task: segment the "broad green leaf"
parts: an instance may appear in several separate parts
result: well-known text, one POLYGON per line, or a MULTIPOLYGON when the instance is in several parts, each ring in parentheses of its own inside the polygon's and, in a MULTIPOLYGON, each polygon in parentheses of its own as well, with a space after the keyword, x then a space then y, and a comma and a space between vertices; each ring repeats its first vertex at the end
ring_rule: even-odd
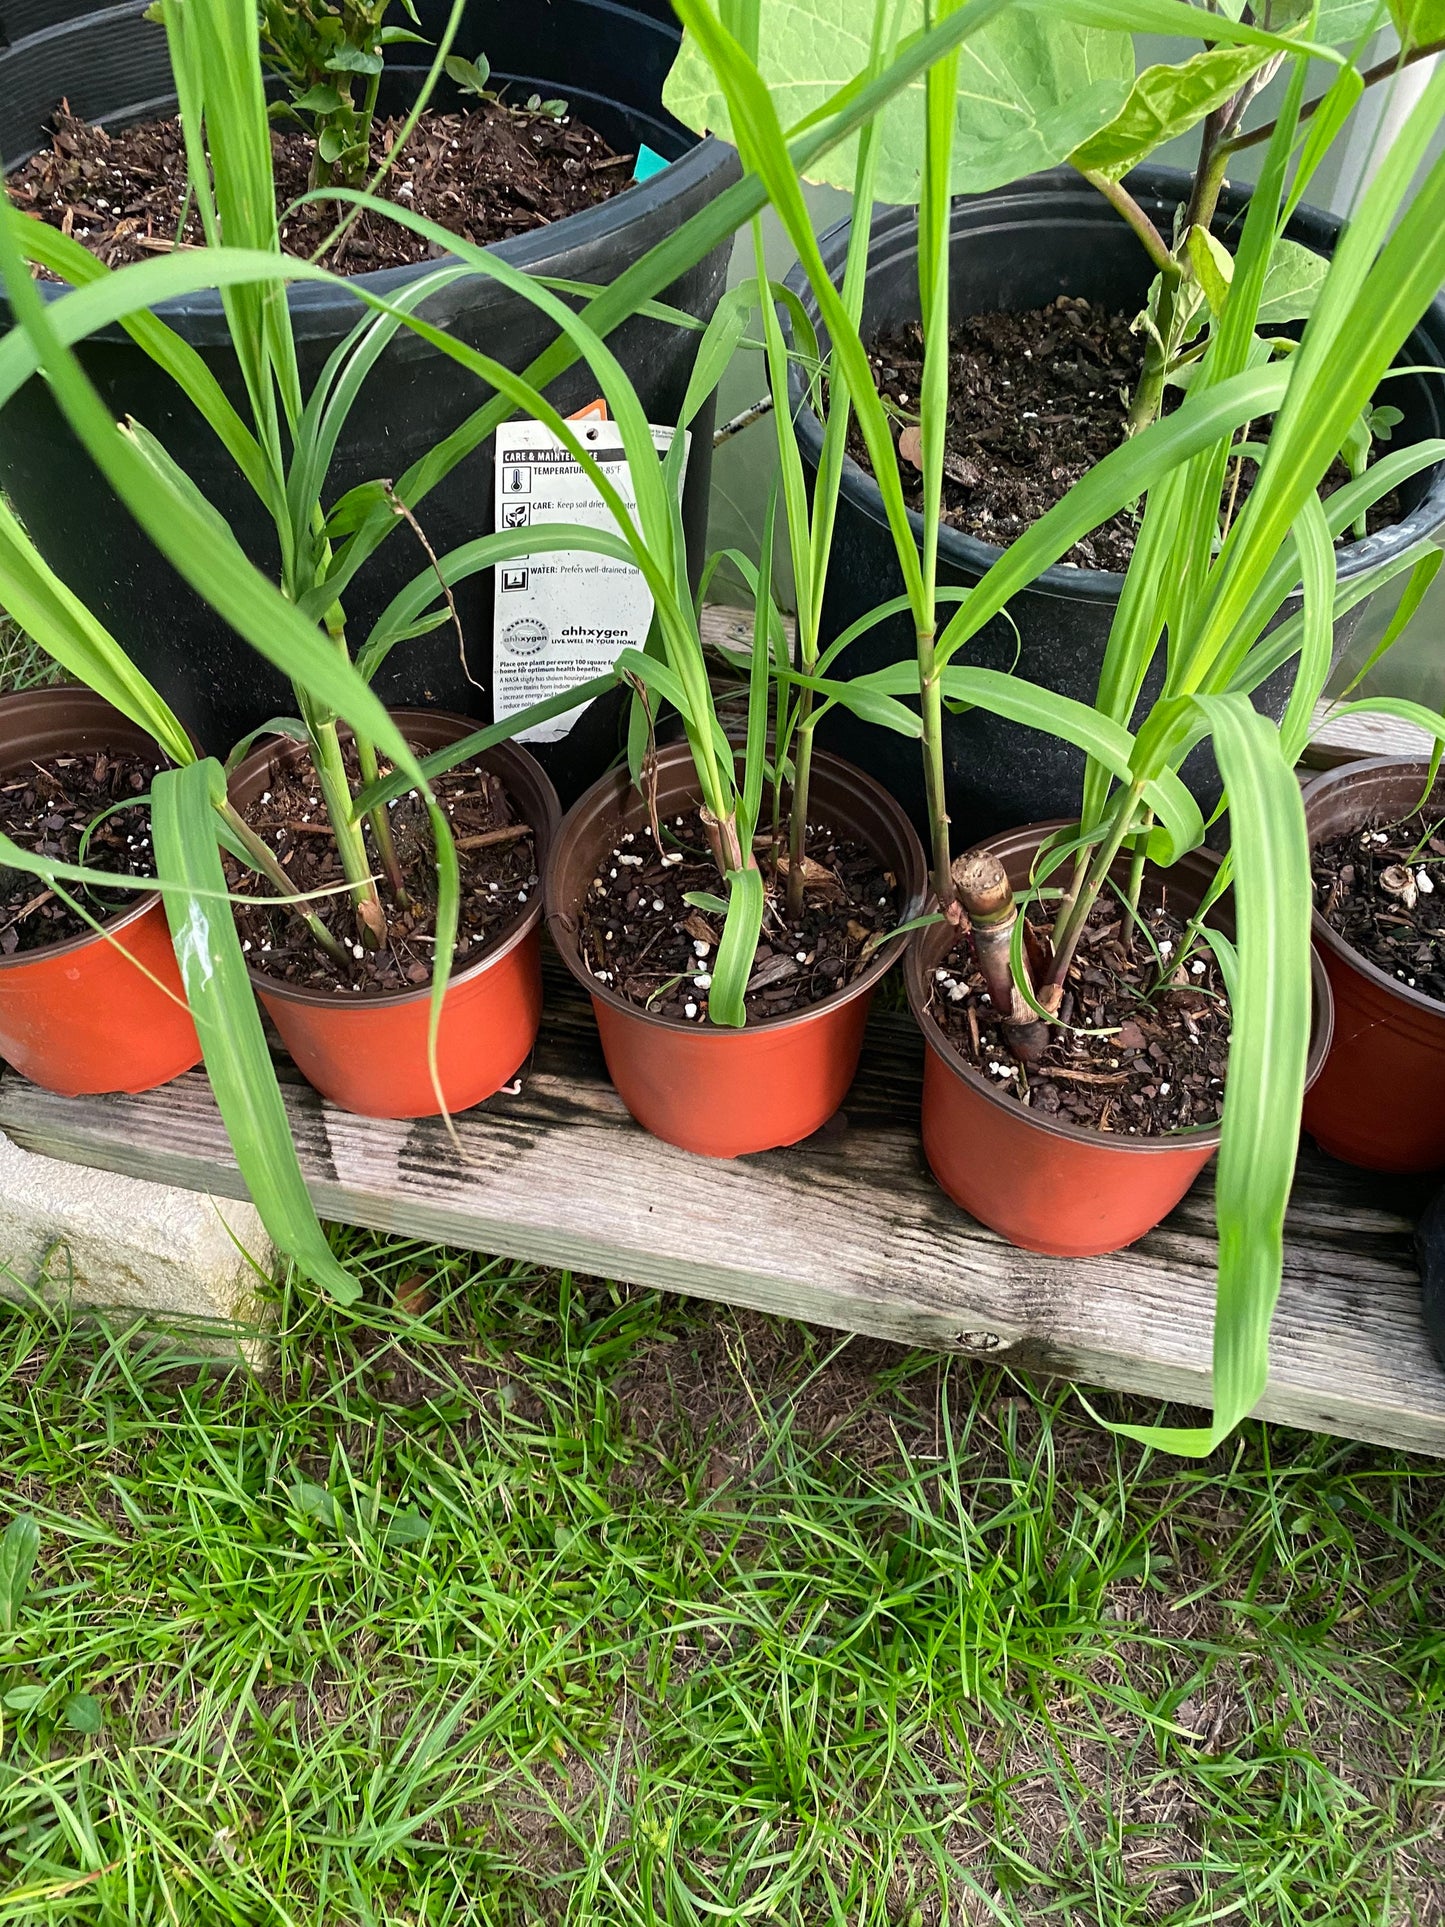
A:
POLYGON ((1445 0, 1389 0, 1389 11, 1403 45, 1407 48, 1429 44, 1445 39, 1445 0))
POLYGON ((368 75, 378 74, 382 71, 383 61, 379 54, 355 47, 342 47, 327 59, 326 66, 330 71, 350 72, 368 75))
POLYGON ((30 1712, 40 1706, 48 1696, 50 1689, 44 1684, 26 1684, 8 1690, 3 1697, 3 1704, 7 1709, 18 1712, 30 1712))
POLYGON ((303 1515, 334 1528, 344 1528, 345 1515, 338 1499, 324 1486, 298 1478, 291 1490, 292 1502, 303 1515))
POLYGON ((414 1508, 409 1507, 395 1512, 386 1524, 382 1535, 385 1545, 412 1545, 424 1542, 429 1536, 431 1529, 430 1521, 414 1508))
POLYGON ((1320 0, 1315 29, 1316 36, 1330 45, 1352 47, 1364 35, 1385 26, 1389 16, 1385 0, 1320 0))
MULTIPOLYGON (((982 192, 1061 161, 1119 111, 1133 82, 1134 60, 1130 36, 1012 10, 973 33, 961 51, 951 188, 955 192, 982 192)), ((762 0, 759 65, 785 130, 813 115, 833 94, 869 66, 874 0, 762 0)), ((924 85, 921 76, 884 110, 879 126, 876 194, 881 202, 913 205, 919 198, 923 161, 924 85)), ((692 129, 733 137, 726 96, 693 37, 688 34, 664 89, 664 105, 692 129)), ((855 178, 858 142, 852 138, 805 168, 805 177, 851 191, 855 178)), ((904 0, 900 16, 905 37, 924 26, 925 0, 904 0)))
POLYGON ((62 1706, 61 1715, 66 1725, 75 1731, 87 1736, 94 1736, 102 1730, 104 1719, 101 1703, 95 1696, 88 1693, 73 1693, 66 1698, 62 1706))
POLYGON ((1223 314, 1233 273, 1233 259, 1223 244, 1204 227, 1196 224, 1190 228, 1187 240, 1189 258, 1196 278, 1206 297, 1211 312, 1216 318, 1223 314))
POLYGON ((318 82, 293 99, 290 104, 298 111, 325 114, 338 111, 341 106, 341 97, 336 87, 330 83, 318 82))
POLYGON ((1259 323, 1276 324, 1307 317, 1313 309, 1315 299, 1329 269, 1328 259, 1299 243, 1281 236, 1274 244, 1265 277, 1258 316, 1259 323))
POLYGON ((0 1632, 13 1634, 18 1623, 21 1605, 28 1586, 41 1541, 40 1528, 29 1514, 17 1514, 11 1520, 0 1542, 0 1632))
POLYGON ((1238 91, 1242 84, 1271 57, 1267 50, 1254 46, 1220 46, 1208 48, 1178 63, 1149 66, 1138 75, 1116 117, 1068 154, 1072 165, 1115 182, 1155 151, 1162 143, 1187 131, 1238 91))
POLYGON ((466 92, 480 96, 487 88, 490 78, 490 65, 483 54, 473 61, 457 55, 452 55, 445 58, 444 69, 449 78, 466 92))
POLYGON ((152 825, 159 873, 184 889, 167 889, 165 902, 175 953, 215 1097, 228 1131, 242 1178, 273 1239, 335 1303, 346 1305, 361 1297, 361 1287, 332 1256, 305 1186, 230 906, 221 900, 227 887, 217 845, 216 808, 225 798, 225 776, 219 764, 209 758, 182 771, 159 773, 152 787, 152 825))

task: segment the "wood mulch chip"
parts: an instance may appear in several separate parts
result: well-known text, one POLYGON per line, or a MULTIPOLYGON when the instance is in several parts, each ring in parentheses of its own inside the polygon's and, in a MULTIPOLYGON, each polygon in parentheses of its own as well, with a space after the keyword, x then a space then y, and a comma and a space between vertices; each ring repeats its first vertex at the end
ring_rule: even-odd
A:
MULTIPOLYGON (((427 811, 417 797, 406 794, 389 811, 393 838, 413 901, 402 911, 383 878, 379 886, 388 931, 385 946, 356 955, 356 920, 346 894, 320 898, 310 906, 348 951, 345 969, 321 950, 297 914, 274 903, 236 910, 251 967, 294 987, 387 996, 419 988, 431 982, 436 910, 434 846, 427 811)), ((453 973, 476 962, 485 948, 524 915, 539 885, 534 838, 497 777, 479 763, 465 764, 434 781, 433 789, 450 822, 457 847, 462 889, 459 933, 454 954, 453 973)), ((272 849, 290 879, 304 892, 343 882, 340 860, 308 755, 273 777, 272 786, 242 814, 272 849)), ((250 895, 273 894, 263 880, 227 860, 233 888, 250 895)), ((360 786, 353 750, 344 752, 353 789, 360 786)))
MULTIPOLYGON (((686 893, 720 894, 720 882, 699 814, 694 810, 661 822, 664 847, 659 851, 651 828, 625 833, 593 881, 578 916, 580 953, 598 981, 654 1013, 702 1025, 708 1021, 708 995, 724 918, 685 903, 686 893)), ((749 1022, 780 1018, 806 1008, 850 983, 899 920, 902 882, 861 844, 840 837, 826 824, 809 825, 804 910, 796 924, 786 916, 786 850, 775 863, 770 836, 757 838, 757 857, 767 885, 767 906, 745 1000, 749 1022)))
MULTIPOLYGON (((942 520, 947 526, 1005 548, 1057 503, 1080 478, 1126 439, 1127 403, 1142 365, 1142 340, 1131 329, 1133 314, 1094 307, 1084 299, 1062 295, 1046 308, 1021 313, 995 312, 965 316, 951 332, 949 409, 942 520)), ((893 422, 906 495, 914 510, 923 507, 916 426, 925 347, 920 325, 914 321, 880 335, 869 350, 877 389, 906 419, 893 422)), ((1127 571, 1139 521, 1126 509, 1077 542, 1060 561, 1084 569, 1127 571)), ((1394 490, 1368 514, 1370 532, 1398 520, 1404 509, 1394 490)), ((1246 499, 1257 469, 1246 461, 1228 484, 1236 508, 1246 499)), ((849 453, 871 474, 871 463, 855 422, 850 430, 849 453)), ((1320 488, 1325 496, 1350 478, 1343 462, 1337 462, 1320 488)), ((1180 391, 1170 389, 1165 412, 1179 404, 1180 391)))
MULTIPOLYGON (((482 100, 468 112, 425 113, 378 192, 481 246, 505 240, 602 202, 631 185, 633 155, 617 154, 599 134, 571 115, 562 120, 482 100)), ((199 219, 187 206, 185 156, 179 119, 152 121, 111 134, 71 113, 63 101, 53 117, 51 144, 10 175, 5 185, 16 206, 77 239, 108 266, 119 266, 204 240, 199 219)), ((323 259, 326 266, 350 275, 434 259, 444 251, 389 219, 367 212, 323 259)), ((307 132, 280 124, 272 132, 278 215, 306 192, 314 144, 307 132)), ((335 203, 313 203, 286 216, 280 229, 284 250, 308 258, 323 244, 344 211, 335 203)), ((378 167, 393 146, 402 123, 390 118, 373 126, 372 163, 378 167)))
POLYGON ((1312 861, 1317 906, 1326 920, 1356 952, 1387 975, 1437 1001, 1445 1002, 1445 801, 1400 822, 1382 825, 1374 823, 1340 836, 1316 849, 1312 861))
POLYGON ((1148 935, 1136 927, 1132 947, 1125 942, 1129 913, 1112 893, 1096 907, 1077 951, 1051 1040, 1041 1061, 1024 1067, 1012 1055, 965 936, 935 969, 931 1013, 959 1054, 1001 1092, 1061 1123, 1118 1135, 1151 1137, 1215 1126, 1222 1112, 1230 1035, 1229 1009, 1215 955, 1204 942, 1183 954, 1187 922, 1167 906, 1167 885, 1139 907, 1148 935))
MULTIPOLYGON (((162 761, 157 757, 106 748, 48 758, 0 778, 0 829, 21 847, 66 863, 80 863, 82 836, 94 820, 122 799, 146 792, 162 761)), ((0 954, 10 956, 87 934, 92 928, 40 880, 21 870, 0 867, 0 954)), ((149 809, 145 804, 120 809, 101 824, 85 848, 86 867, 146 878, 154 873, 149 809)), ((70 891, 101 923, 125 911, 136 901, 135 892, 75 890, 70 891)))

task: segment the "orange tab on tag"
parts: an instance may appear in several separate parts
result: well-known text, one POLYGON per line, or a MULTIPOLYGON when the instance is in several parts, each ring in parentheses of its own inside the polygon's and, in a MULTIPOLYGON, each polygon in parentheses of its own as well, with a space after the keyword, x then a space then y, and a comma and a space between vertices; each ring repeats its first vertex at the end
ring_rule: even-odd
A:
POLYGON ((604 397, 598 399, 572 414, 567 419, 572 422, 591 421, 605 422, 609 420, 608 406, 604 397))

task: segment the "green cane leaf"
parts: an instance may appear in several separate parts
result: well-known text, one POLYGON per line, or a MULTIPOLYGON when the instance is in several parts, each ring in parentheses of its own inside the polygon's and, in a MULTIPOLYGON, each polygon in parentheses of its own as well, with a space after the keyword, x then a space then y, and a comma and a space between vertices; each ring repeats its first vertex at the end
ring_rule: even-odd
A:
POLYGON ((1308 839, 1298 781, 1283 755, 1276 728, 1239 694, 1198 699, 1213 736, 1230 803, 1237 932, 1230 1053, 1216 1188, 1219 1258, 1213 1369, 1214 1414, 1208 1428, 1120 1426, 1119 1431, 1144 1443, 1193 1457, 1207 1456, 1256 1406, 1268 1381, 1268 1333, 1281 1282, 1284 1216, 1294 1172, 1312 1013, 1310 958, 1311 892, 1308 839))
POLYGON ((361 1287, 332 1256, 307 1192, 230 907, 219 898, 227 888, 217 843, 216 810, 225 798, 225 773, 213 758, 181 771, 159 773, 153 785, 152 822, 158 869, 183 889, 167 890, 165 901, 175 952, 212 1087, 247 1189, 273 1239, 335 1304, 348 1305, 361 1297, 361 1287))
POLYGON ((765 899, 762 872, 754 868, 728 874, 729 896, 724 927, 711 973, 713 982, 708 994, 708 1016, 715 1025, 740 1029, 746 1022, 745 993, 760 935, 765 899))

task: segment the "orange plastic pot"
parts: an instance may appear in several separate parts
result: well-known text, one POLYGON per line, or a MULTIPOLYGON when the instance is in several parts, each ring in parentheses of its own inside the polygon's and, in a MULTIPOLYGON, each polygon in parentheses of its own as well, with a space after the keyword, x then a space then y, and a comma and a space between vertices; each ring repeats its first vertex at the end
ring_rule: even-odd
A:
MULTIPOLYGON (((645 805, 623 769, 603 778, 574 805, 561 826, 545 876, 548 926, 567 968, 590 993, 610 1077, 632 1116, 653 1135, 689 1151, 725 1159, 798 1142, 822 1126, 840 1108, 857 1068, 866 1020, 876 986, 907 941, 901 937, 886 944, 853 982, 799 1014, 731 1030, 650 1013, 595 980, 577 948, 577 913, 602 862, 626 831, 640 832, 649 821, 645 805)), ((811 808, 844 835, 862 841, 899 880, 904 900, 900 922, 919 914, 927 873, 921 847, 903 810, 878 784, 837 757, 814 752, 811 808)), ((672 743, 658 753, 658 807, 663 814, 678 814, 699 804, 699 789, 688 746, 672 743)))
MULTIPOLYGON (((1380 970, 1351 948, 1316 910, 1313 932, 1333 989, 1336 1012, 1334 1038, 1328 1060, 1304 1107, 1304 1127, 1330 1155, 1369 1169, 1400 1173, 1430 1171, 1445 1165, 1445 1005, 1380 970)), ((1305 806, 1312 849, 1342 834, 1409 815, 1420 804, 1429 776, 1428 762, 1370 759, 1345 764, 1319 777, 1306 791, 1305 806)), ((1445 781, 1434 790, 1433 807, 1445 814, 1445 781)))
MULTIPOLYGON (((1110 1136, 1046 1117, 1002 1094, 960 1057, 931 1013, 934 971, 953 940, 949 929, 931 928, 915 935, 905 966, 909 1001, 927 1043, 921 1126, 926 1157, 943 1190, 966 1211, 1016 1246, 1052 1256, 1092 1256, 1123 1248, 1151 1231, 1183 1197, 1220 1144, 1218 1127, 1157 1138, 1110 1136)), ((1219 858, 1208 851, 1195 851, 1165 872, 1148 871, 1149 885, 1164 881, 1171 905, 1186 915, 1197 906, 1219 858)), ((1003 834, 980 845, 1001 859, 1016 889, 1026 886, 1040 842, 1058 824, 1042 824, 1003 834)), ((1329 985, 1317 954, 1312 954, 1314 1022, 1307 1076, 1317 1077, 1329 1044, 1332 1011, 1329 985)), ((1208 918, 1228 932, 1233 927, 1227 901, 1208 918)), ((1116 872, 1124 880, 1127 861, 1116 872)))
MULTIPOLYGON (((313 990, 284 984, 252 968, 251 981, 288 1050, 307 1080, 336 1106, 361 1115, 398 1120, 434 1115, 440 1111, 426 1060, 431 988, 383 996, 313 990)), ((485 1100, 513 1077, 533 1049, 541 1017, 540 931, 543 899, 539 889, 478 959, 453 975, 446 992, 438 1039, 438 1071, 447 1111, 459 1113, 485 1100)), ((488 750, 480 761, 501 779, 521 817, 533 828, 540 867, 556 830, 561 811, 551 782, 530 754, 513 744, 488 750)), ((273 740, 244 760, 231 779, 231 798, 242 810, 306 751, 294 741, 273 740)), ((429 754, 474 731, 478 724, 448 712, 399 709, 392 714, 414 748, 429 754)))
MULTIPOLYGON (((161 896, 150 891, 105 923, 106 937, 93 933, 0 959, 0 1054, 30 1081, 61 1095, 140 1092, 161 1086, 200 1062, 201 1049, 185 1000, 161 896)), ((91 691, 68 687, 33 691, 0 699, 0 775, 22 770, 35 760, 86 750, 110 748, 155 754, 155 744, 146 734, 91 691)))

